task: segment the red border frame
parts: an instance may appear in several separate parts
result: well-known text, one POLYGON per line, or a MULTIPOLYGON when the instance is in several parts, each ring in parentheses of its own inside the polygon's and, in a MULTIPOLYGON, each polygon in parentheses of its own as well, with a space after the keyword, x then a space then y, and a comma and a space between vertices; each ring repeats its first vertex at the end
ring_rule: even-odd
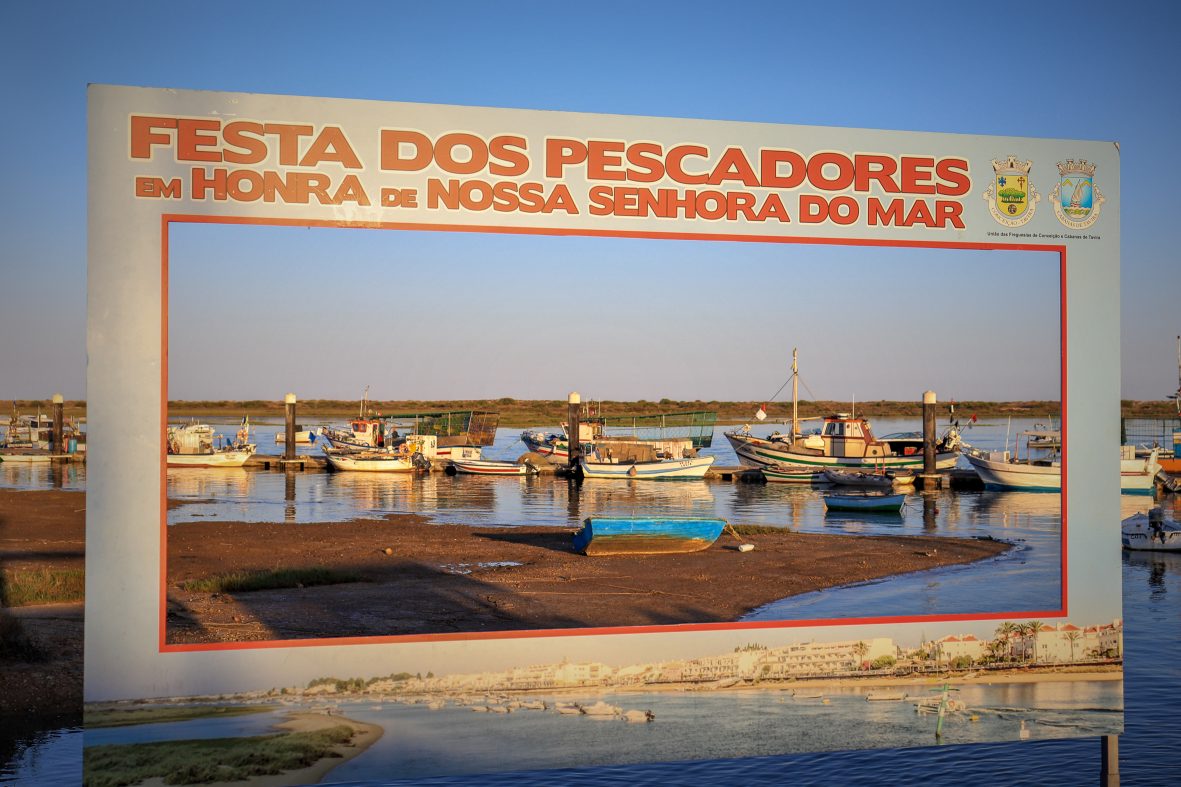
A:
POLYGON ((160 435, 167 432, 168 378, 169 227, 173 223, 194 223, 486 233, 533 235, 609 237, 796 244, 1054 252, 1059 254, 1060 300, 1060 383, 1063 456, 1061 490, 1061 608, 1057 610, 802 620, 688 624, 443 634, 396 635, 173 645, 166 644, 167 584, 167 474, 165 441, 161 437, 160 458, 160 578, 158 647, 160 653, 432 642, 493 640, 547 637, 813 627, 1041 617, 1056 618, 1068 616, 1068 522, 1067 377, 1067 257, 1065 245, 1017 244, 935 241, 916 241, 768 236, 763 235, 569 229, 524 228, 497 226, 285 219, 165 213, 161 215, 161 361, 160 435))

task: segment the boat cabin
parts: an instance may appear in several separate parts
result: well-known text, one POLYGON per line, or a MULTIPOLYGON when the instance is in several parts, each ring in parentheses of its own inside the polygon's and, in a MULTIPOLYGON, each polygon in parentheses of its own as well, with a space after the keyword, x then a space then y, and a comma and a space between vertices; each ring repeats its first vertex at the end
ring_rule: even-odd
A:
MULTIPOLYGON (((886 456, 889 452, 888 444, 878 440, 873 436, 871 427, 866 419, 853 417, 844 412, 825 417, 819 437, 822 445, 816 447, 826 456, 857 458, 886 456)), ((807 440, 803 444, 804 449, 812 447, 807 440)))

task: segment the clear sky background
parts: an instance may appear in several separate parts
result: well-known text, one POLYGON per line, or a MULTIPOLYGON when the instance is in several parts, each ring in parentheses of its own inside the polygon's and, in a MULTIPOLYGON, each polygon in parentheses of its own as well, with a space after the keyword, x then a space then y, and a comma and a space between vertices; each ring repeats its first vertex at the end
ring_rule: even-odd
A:
MULTIPOLYGON (((0 10, 5 188, 0 189, 0 399, 85 396, 86 84, 100 83, 784 123, 1119 141, 1121 145, 1122 291, 1111 306, 1122 309, 1123 397, 1159 400, 1176 389, 1177 296, 1181 291, 1169 174, 1181 106, 1174 40, 1181 14, 1170 4, 1036 4, 1000 14, 990 5, 967 11, 936 3, 852 4, 829 10, 782 3, 717 4, 601 2, 593 5, 449 3, 432 8, 382 3, 308 6, 211 2, 186 10, 183 19, 142 4, 25 4, 0 10)), ((366 384, 376 398, 562 397, 574 388, 593 398, 765 399, 784 381, 792 346, 801 347, 801 376, 820 399, 915 398, 926 387, 959 399, 1057 397, 1057 269, 1034 254, 877 251, 667 242, 185 226, 173 246, 171 396, 185 398, 357 397, 366 384), (557 299, 581 281, 611 308, 589 306, 578 328, 603 330, 590 357, 568 360, 559 349, 567 326, 557 299), (847 286, 879 308, 855 318, 833 313, 828 292, 847 286), (275 321, 289 295, 308 322, 291 333, 277 330, 275 321), (928 322, 935 338, 918 342, 916 332, 928 322), (439 289, 456 295, 440 313, 439 289), (209 315, 228 327, 204 331, 209 315)))

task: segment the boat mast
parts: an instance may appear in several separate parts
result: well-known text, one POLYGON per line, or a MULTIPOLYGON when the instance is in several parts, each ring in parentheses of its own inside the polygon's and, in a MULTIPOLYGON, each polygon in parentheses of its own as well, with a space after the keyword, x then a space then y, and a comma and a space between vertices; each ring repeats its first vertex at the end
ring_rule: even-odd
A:
MULTIPOLYGON (((793 398, 792 409, 792 423, 791 436, 793 443, 800 434, 798 412, 798 349, 793 347, 792 374, 792 384, 793 388, 792 393, 793 398)), ((1181 337, 1179 337, 1179 348, 1181 348, 1181 337)))

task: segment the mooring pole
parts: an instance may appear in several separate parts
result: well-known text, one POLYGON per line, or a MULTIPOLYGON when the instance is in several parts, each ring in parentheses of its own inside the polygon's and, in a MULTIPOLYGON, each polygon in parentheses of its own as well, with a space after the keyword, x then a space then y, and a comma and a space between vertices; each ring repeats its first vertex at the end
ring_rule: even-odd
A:
POLYGON ((936 419, 937 397, 935 391, 924 391, 922 402, 923 434, 923 473, 921 477, 923 489, 935 489, 939 487, 941 479, 937 473, 936 464, 936 419))
POLYGON ((284 459, 289 461, 295 459, 296 455, 296 404, 297 398, 295 393, 288 393, 285 397, 285 436, 284 459))
POLYGON ((1106 735, 1102 737, 1101 778, 1100 783, 1101 787, 1119 787, 1120 781, 1118 763, 1118 735, 1106 735))
POLYGON ((63 441, 64 425, 64 397, 59 393, 55 393, 52 398, 52 444, 49 451, 53 454, 62 454, 66 453, 63 441))
POLYGON ((568 397, 568 469, 572 474, 577 472, 581 455, 580 422, 581 399, 579 392, 571 392, 568 397))

